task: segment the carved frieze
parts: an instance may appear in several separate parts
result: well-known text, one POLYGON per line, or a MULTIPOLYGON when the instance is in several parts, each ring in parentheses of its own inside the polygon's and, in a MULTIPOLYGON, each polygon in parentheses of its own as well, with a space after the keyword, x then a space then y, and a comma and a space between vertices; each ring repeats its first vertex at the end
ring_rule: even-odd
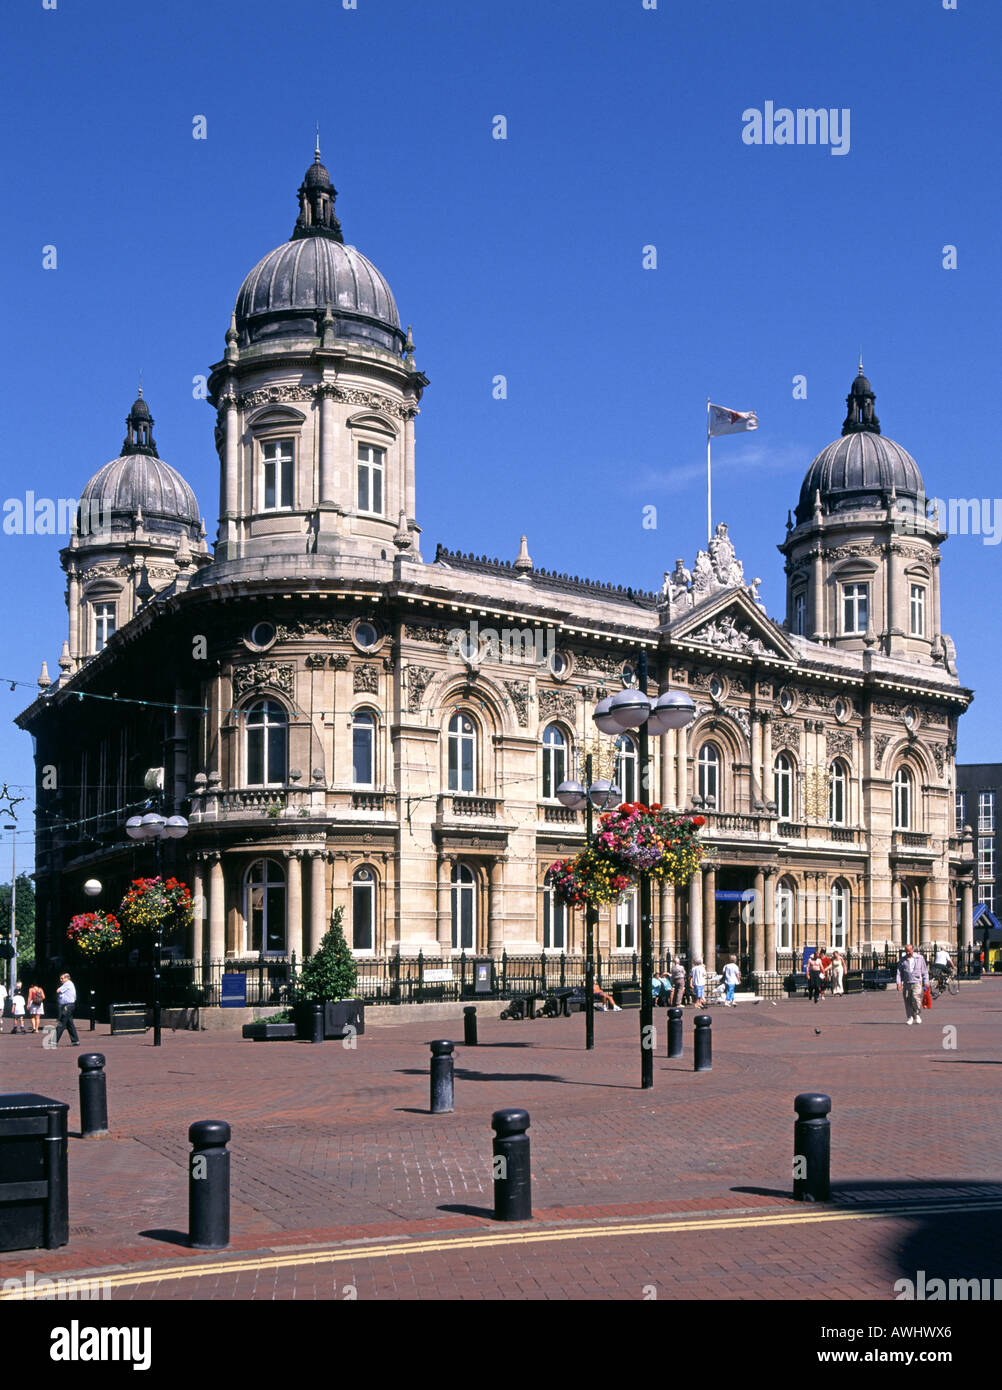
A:
POLYGON ((353 693, 378 693, 378 668, 371 664, 359 664, 354 667, 353 676, 353 693))
POLYGON ((239 698, 248 693, 266 687, 271 687, 292 694, 294 686, 295 669, 292 664, 258 663, 235 667, 233 673, 233 685, 235 697, 239 698))
POLYGON ((743 708, 735 706, 726 706, 723 712, 732 719, 741 729, 749 743, 751 738, 750 721, 748 712, 743 708))
POLYGON ((452 628, 439 625, 411 623, 404 623, 404 637, 419 641, 444 646, 450 645, 450 633, 458 629, 458 623, 452 628))
POLYGON ((512 701, 516 714, 517 721, 520 727, 526 727, 528 723, 528 702, 529 688, 527 683, 515 681, 505 681, 505 687, 512 701))
POLYGON ((299 640, 312 637, 326 637, 332 640, 349 641, 351 636, 351 624, 347 620, 307 614, 301 618, 285 624, 276 624, 276 636, 278 640, 299 640))
POLYGON ((843 729, 830 730, 826 730, 826 749, 828 758, 832 759, 838 756, 842 756, 851 759, 853 755, 854 745, 854 736, 850 731, 843 729))
POLYGON ((705 624, 696 631, 679 640, 705 645, 720 650, 744 654, 763 654, 766 650, 760 639, 754 636, 750 625, 737 623, 730 614, 723 614, 720 618, 705 624))
POLYGON ((315 388, 307 386, 285 385, 258 389, 242 394, 236 401, 241 408, 249 409, 268 403, 309 402, 313 400, 315 393, 315 388))
POLYGON ((890 734, 877 734, 873 740, 873 749, 874 767, 879 768, 883 760, 884 755, 891 738, 890 734))
POLYGON ((938 775, 942 777, 947 759, 947 748, 943 745, 936 743, 928 745, 934 759, 938 775))
POLYGON ((855 558, 879 558, 883 553, 883 547, 877 544, 869 543, 856 543, 829 548, 823 551, 823 558, 832 562, 855 558))
POLYGON ((539 692, 538 699, 540 718, 562 717, 570 720, 574 719, 576 707, 575 697, 570 691, 544 689, 539 692))
POLYGON ((420 709, 425 691, 435 672, 431 668, 415 665, 410 665, 407 672, 408 708, 409 713, 417 713, 420 709))
POLYGON ((773 719, 771 723, 772 735, 772 746, 774 750, 785 746, 795 751, 800 748, 800 726, 796 720, 784 719, 773 719))

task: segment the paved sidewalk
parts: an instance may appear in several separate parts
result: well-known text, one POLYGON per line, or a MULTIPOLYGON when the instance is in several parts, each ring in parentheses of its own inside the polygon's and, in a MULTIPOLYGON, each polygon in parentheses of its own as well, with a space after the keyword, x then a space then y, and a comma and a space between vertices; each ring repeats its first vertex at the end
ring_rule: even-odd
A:
POLYGON ((61 1250, 0 1254, 0 1277, 108 1270, 116 1297, 343 1297, 347 1285, 361 1298, 526 1297, 893 1298, 894 1279, 942 1267, 952 1278, 997 1276, 1002 1200, 1002 1120, 997 1102, 1002 987, 990 980, 937 1003, 920 1028, 905 1028, 903 1008, 894 990, 811 1005, 802 1000, 713 1011, 714 1070, 698 1076, 691 1071, 692 1013, 686 1011, 686 1058, 668 1062, 663 1011, 659 1011, 654 1091, 641 1092, 638 1013, 599 1014, 595 1052, 583 1051, 584 1020, 480 1021, 480 1047, 463 1048, 461 1020, 371 1030, 350 1050, 338 1044, 252 1043, 219 1034, 167 1034, 159 1051, 145 1038, 81 1032, 82 1047, 45 1050, 34 1037, 0 1037, 0 1074, 4 1091, 35 1090, 71 1103, 71 1127, 78 1124, 76 1058, 87 1049, 108 1057, 110 1138, 70 1141, 71 1242, 61 1250), (224 1118, 232 1124, 232 1249, 211 1257, 187 1250, 187 1125, 204 1118, 224 1118), (492 1220, 491 1112, 515 1104, 531 1112, 534 1221, 515 1228, 492 1220), (793 1096, 808 1089, 832 1095, 833 1207, 807 1208, 791 1200, 793 1096), (451 1033, 456 1040, 456 1113, 428 1115, 428 1042, 451 1033))

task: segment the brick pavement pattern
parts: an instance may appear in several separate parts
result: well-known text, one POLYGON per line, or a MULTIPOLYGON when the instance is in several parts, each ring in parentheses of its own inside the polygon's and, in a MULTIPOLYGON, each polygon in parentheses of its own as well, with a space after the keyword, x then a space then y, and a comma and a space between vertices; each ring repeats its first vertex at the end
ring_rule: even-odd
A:
POLYGON ((1002 1117, 997 1106, 1001 982, 985 981, 937 1003, 920 1028, 907 1028, 896 991, 828 1000, 818 1008, 799 1000, 714 1011, 714 1071, 692 1073, 692 1013, 686 1011, 686 1057, 668 1062, 664 1016, 658 1010, 655 1089, 641 1092, 637 1012, 598 1015, 596 1051, 583 1051, 583 1019, 480 1023, 480 1047, 463 1048, 461 1008, 454 1025, 412 1023, 369 1031, 356 1044, 254 1043, 224 1034, 165 1034, 161 1050, 146 1037, 81 1031, 82 1048, 42 1049, 40 1037, 0 1037, 1 1089, 36 1091, 70 1103, 71 1131, 78 1123, 76 1058, 87 1049, 107 1056, 110 1138, 70 1141, 70 1244, 61 1250, 0 1254, 0 1277, 106 1270, 144 1277, 116 1288, 114 1298, 342 1298, 347 1287, 361 1298, 892 1298, 895 1278, 945 1267, 953 1277, 997 1277, 1002 1211, 1002 1117), (231 1247, 213 1258, 187 1249, 187 1126, 206 1117, 226 1119, 233 1127, 231 1247), (791 1198, 794 1095, 809 1089, 832 1095, 833 1206, 816 1209, 847 1217, 820 1224, 791 1198), (503 1230, 492 1220, 491 1113, 514 1104, 531 1112, 534 1222, 503 1230), (451 1032, 456 1041, 456 1112, 428 1115, 428 1042, 451 1032), (553 1241, 522 1240, 528 1230, 553 1234, 553 1241), (470 1245, 485 1232, 506 1243, 470 1245), (668 1216, 683 1227, 660 1230, 668 1216))

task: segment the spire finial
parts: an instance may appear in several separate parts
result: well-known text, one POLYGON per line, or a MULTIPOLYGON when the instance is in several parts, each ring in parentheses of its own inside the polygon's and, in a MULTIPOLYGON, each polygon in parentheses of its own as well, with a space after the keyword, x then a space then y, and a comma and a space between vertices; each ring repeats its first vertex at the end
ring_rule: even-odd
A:
POLYGON ((142 398, 143 392, 143 386, 142 382, 143 378, 143 370, 139 368, 138 379, 138 394, 139 398, 142 398))
POLYGON ((859 349, 858 362, 858 375, 864 375, 862 352, 861 345, 859 349))
POLYGON ((321 163, 321 158, 319 136, 319 123, 316 123, 315 128, 315 163, 321 163))

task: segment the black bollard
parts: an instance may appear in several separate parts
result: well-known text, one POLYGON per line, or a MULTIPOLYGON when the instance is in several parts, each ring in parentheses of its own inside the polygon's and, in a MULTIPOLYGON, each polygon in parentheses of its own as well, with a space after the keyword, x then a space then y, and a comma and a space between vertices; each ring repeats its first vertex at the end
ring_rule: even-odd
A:
POLYGON ((310 1043, 324 1043, 324 1005, 316 1002, 312 1007, 310 1043))
POLYGON ((226 1147, 231 1135, 229 1123, 220 1121, 194 1122, 189 1128, 188 1137, 193 1149, 189 1157, 189 1246, 198 1249, 220 1249, 229 1245, 230 1207, 230 1154, 226 1147))
POLYGON ((432 1114, 452 1113, 454 1109, 454 1062, 453 1057, 454 1043, 449 1040, 437 1040, 430 1044, 432 1056, 430 1066, 430 1110, 432 1114))
POLYGON ((668 1041, 667 1058, 681 1058, 683 1054, 683 1010, 678 1007, 672 1007, 667 1010, 668 1022, 668 1041))
POLYGON ((97 1053, 88 1053, 78 1057, 81 1130, 82 1137, 93 1137, 108 1134, 108 1126, 105 1055, 97 1053))
POLYGON ((798 1116, 794 1128, 794 1171, 793 1196, 795 1200, 810 1201, 830 1201, 830 1123, 831 1097, 822 1093, 802 1093, 796 1096, 794 1104, 798 1116))
POLYGON ((711 1027, 712 1019, 710 1014, 699 1014, 694 1021, 694 1072, 712 1071, 712 1046, 711 1027))
POLYGON ((530 1123, 529 1113, 522 1109, 505 1109, 494 1112, 491 1125, 495 1132, 493 1151, 495 1219, 503 1221, 529 1220, 532 1216, 531 1189, 530 1141, 526 1132, 530 1123))
POLYGON ((463 1009, 464 1017, 464 1045, 473 1046, 478 1044, 478 1030, 476 1006, 468 1006, 463 1009))

